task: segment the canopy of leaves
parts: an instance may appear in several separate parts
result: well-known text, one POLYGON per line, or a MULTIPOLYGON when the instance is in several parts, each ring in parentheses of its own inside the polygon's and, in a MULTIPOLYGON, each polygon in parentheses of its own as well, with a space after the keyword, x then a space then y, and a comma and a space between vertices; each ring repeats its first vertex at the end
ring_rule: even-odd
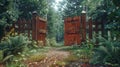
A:
POLYGON ((32 13, 33 11, 37 11, 38 13, 41 17, 45 17, 47 12, 47 0, 19 0, 15 2, 17 3, 15 4, 19 5, 17 7, 21 13, 20 16, 20 17, 25 18, 31 18, 32 13))
POLYGON ((114 32, 111 32, 115 34, 115 36, 120 36, 119 33, 120 35, 119 29, 120 31, 120 18, 119 20, 120 16, 120 8, 118 4, 120 2, 120 1, 116 0, 85 0, 81 3, 84 4, 86 4, 87 9, 86 7, 87 16, 90 17, 92 17, 93 20, 98 21, 104 22, 106 29, 108 29, 114 32), (116 3, 117 1, 118 3, 116 3))
POLYGON ((5 27, 15 22, 15 20, 16 22, 18 18, 27 18, 25 19, 31 18, 31 16, 33 11, 37 11, 40 16, 45 18, 47 13, 47 0, 0 0, 0 40, 3 36, 4 34, 5 36, 4 30, 5 32, 5 27))
POLYGON ((61 5, 64 6, 59 9, 63 10, 63 16, 66 17, 71 17, 81 15, 82 7, 81 3, 82 3, 83 0, 68 0, 61 2, 61 5))

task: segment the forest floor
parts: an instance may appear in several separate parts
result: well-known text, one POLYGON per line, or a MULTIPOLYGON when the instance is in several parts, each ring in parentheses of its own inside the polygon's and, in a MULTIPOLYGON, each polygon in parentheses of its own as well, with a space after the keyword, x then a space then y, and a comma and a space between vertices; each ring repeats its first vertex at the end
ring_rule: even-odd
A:
MULTIPOLYGON (((78 47, 70 47, 65 46, 61 47, 47 47, 39 48, 35 50, 30 50, 28 53, 32 51, 34 53, 28 54, 30 55, 25 58, 28 58, 21 63, 25 64, 25 66, 16 66, 19 67, 102 67, 100 66, 102 65, 93 65, 89 64, 89 63, 88 59, 82 59, 76 55, 78 54, 80 56, 81 55, 83 55, 78 53, 76 54, 74 54, 74 52, 79 51, 83 50, 82 49, 78 47), (88 60, 87 61, 87 62, 84 61, 88 60)), ((2 65, 4 64, 0 64, 0 67, 6 67, 2 65)), ((102 66, 103 67, 110 67, 108 66, 102 66)), ((12 65, 11 67, 13 67, 12 65)), ((14 67, 16 67, 15 65, 14 67)))
MULTIPOLYGON (((65 47, 46 47, 37 49, 37 50, 28 56, 26 60, 21 63, 24 63, 25 65, 25 67, 101 67, 99 66, 93 66, 88 63, 89 62, 85 63, 82 61, 83 60, 85 61, 85 59, 84 59, 80 60, 82 59, 78 58, 78 56, 74 55, 73 51, 74 52, 78 50, 82 50, 78 47, 76 48, 77 47, 73 48, 75 47, 69 47, 63 46, 65 47)), ((6 66, 2 66, 0 63, 0 67, 4 67, 6 66)), ((33 51, 35 50, 32 50, 29 52, 33 51)), ((107 66, 102 66, 105 67, 107 66)))
MULTIPOLYGON (((68 51, 64 51, 59 49, 61 48, 51 48, 47 51, 49 52, 44 53, 46 57, 42 60, 38 62, 30 62, 28 65, 28 67, 51 67, 55 66, 56 67, 60 67, 58 66, 57 65, 56 63, 59 61, 63 61, 63 59, 67 58, 70 54, 70 52, 68 51)), ((64 67, 64 62, 63 65, 64 67)), ((62 64, 62 63, 61 62, 61 64, 62 64)))
POLYGON ((49 49, 48 50, 47 52, 43 52, 44 56, 45 55, 44 59, 43 59, 39 61, 29 62, 27 63, 27 67, 28 67, 90 67, 86 65, 84 66, 83 65, 83 64, 77 57, 72 54, 71 50, 67 49, 69 48, 64 47, 60 48, 62 47, 58 48, 60 47, 55 48, 57 47, 53 47, 49 49))

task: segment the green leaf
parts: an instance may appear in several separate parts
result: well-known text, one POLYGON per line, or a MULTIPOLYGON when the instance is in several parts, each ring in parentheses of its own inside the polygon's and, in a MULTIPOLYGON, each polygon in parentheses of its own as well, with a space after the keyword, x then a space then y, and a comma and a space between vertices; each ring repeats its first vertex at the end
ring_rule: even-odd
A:
POLYGON ((5 57, 2 62, 4 62, 8 60, 12 57, 13 57, 13 55, 9 55, 5 57))

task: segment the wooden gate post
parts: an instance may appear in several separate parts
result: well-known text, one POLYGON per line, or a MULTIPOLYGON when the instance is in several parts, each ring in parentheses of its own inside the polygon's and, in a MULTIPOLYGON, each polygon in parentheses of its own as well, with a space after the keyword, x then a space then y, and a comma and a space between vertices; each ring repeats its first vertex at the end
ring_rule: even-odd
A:
POLYGON ((34 13, 33 13, 32 26, 32 39, 37 41, 41 43, 41 45, 45 45, 45 40, 47 29, 47 27, 46 20, 39 17, 36 12, 34 13))
POLYGON ((32 18, 32 38, 33 40, 37 40, 37 34, 36 31, 37 33, 36 27, 37 29, 36 25, 36 21, 37 13, 33 13, 32 18))
POLYGON ((85 41, 86 39, 86 12, 83 12, 81 17, 82 29, 82 41, 85 41))

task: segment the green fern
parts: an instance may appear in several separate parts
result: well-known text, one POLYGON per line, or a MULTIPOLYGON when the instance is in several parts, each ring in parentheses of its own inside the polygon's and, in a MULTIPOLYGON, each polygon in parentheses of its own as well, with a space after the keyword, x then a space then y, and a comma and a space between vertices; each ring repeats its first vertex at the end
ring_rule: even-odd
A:
POLYGON ((119 54, 120 50, 120 42, 116 41, 109 41, 105 39, 104 39, 100 41, 100 46, 99 47, 94 49, 95 54, 94 55, 93 59, 91 61, 92 63, 97 64, 108 64, 112 66, 116 66, 117 67, 117 64, 119 67, 120 63, 120 60, 119 62, 120 58, 120 52, 119 54))
POLYGON ((13 55, 9 55, 7 56, 1 61, 4 62, 11 58, 12 56, 13 58, 13 55))
POLYGON ((17 52, 22 52, 25 46, 26 47, 28 43, 28 41, 27 37, 26 37, 22 35, 17 35, 19 36, 10 36, 6 37, 1 41, 0 46, 0 50, 3 50, 4 55, 3 59, 4 58, 11 55, 16 55, 19 53, 17 52))

